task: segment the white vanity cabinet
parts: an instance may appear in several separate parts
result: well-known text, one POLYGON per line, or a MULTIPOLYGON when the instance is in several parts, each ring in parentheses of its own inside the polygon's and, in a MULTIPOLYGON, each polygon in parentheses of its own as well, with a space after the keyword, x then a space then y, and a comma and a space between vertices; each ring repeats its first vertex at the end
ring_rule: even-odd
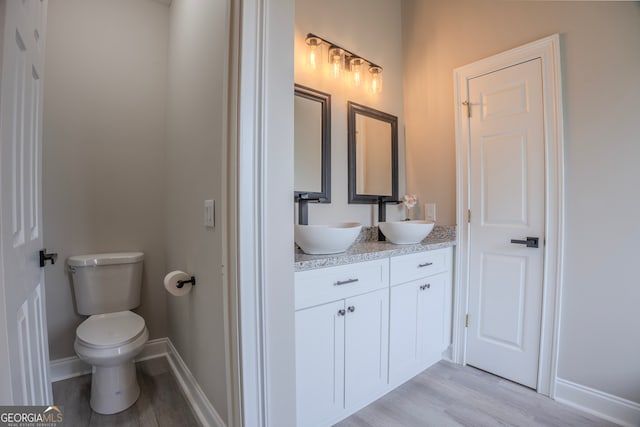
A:
POLYGON ((388 348, 389 272, 388 259, 384 259, 341 266, 305 271, 296 273, 296 311, 295 315, 296 331, 297 426, 322 426, 331 424, 346 415, 352 408, 356 408, 376 398, 387 389, 388 381, 388 348))
POLYGON ((390 258, 390 328, 389 351, 389 378, 391 386, 396 386, 409 379, 441 359, 443 351, 447 349, 451 341, 452 302, 451 295, 452 275, 451 277, 452 251, 451 247, 432 251, 390 258))
POLYGON ((329 426, 367 405, 441 359, 451 340, 452 247, 433 250, 338 266, 295 272, 296 372, 297 426, 329 426))

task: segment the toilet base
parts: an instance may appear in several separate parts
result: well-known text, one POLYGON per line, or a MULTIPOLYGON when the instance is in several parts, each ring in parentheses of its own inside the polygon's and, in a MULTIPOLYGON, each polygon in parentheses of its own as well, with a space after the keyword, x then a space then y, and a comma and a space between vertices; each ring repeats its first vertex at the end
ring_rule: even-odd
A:
POLYGON ((137 381, 135 365, 133 359, 122 364, 114 366, 94 366, 92 377, 90 405, 95 412, 102 414, 112 414, 123 411, 133 405, 140 395, 140 389, 137 381))

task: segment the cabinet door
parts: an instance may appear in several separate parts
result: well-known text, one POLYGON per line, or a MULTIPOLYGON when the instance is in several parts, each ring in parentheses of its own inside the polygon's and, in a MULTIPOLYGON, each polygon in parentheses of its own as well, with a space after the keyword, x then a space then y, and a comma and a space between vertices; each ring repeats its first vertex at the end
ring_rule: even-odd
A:
POLYGON ((421 318, 425 316, 419 316, 421 298, 423 293, 420 289, 422 281, 414 281, 401 285, 392 287, 390 293, 390 322, 389 365, 389 379, 392 384, 399 383, 413 376, 422 370, 422 347, 420 338, 423 332, 419 326, 421 318))
POLYGON ((327 425, 344 407, 344 333, 345 327, 344 300, 301 310, 295 312, 296 350, 296 371, 297 427, 327 425))
POLYGON ((389 293, 388 288, 347 299, 345 305, 347 311, 345 325, 345 406, 349 408, 366 402, 386 388, 388 372, 388 311, 389 293))
POLYGON ((451 320, 444 317, 451 311, 448 307, 451 303, 448 290, 450 283, 450 277, 449 273, 443 273, 420 280, 421 291, 419 293, 419 323, 421 330, 419 339, 421 348, 422 360, 423 369, 433 364, 442 359, 442 352, 447 348, 449 339, 446 332, 450 329, 447 326, 451 320))
POLYGON ((451 306, 450 287, 450 273, 447 272, 396 286, 391 288, 390 315, 389 376, 391 384, 398 384, 405 381, 440 360, 443 352, 449 345, 450 339, 451 306))

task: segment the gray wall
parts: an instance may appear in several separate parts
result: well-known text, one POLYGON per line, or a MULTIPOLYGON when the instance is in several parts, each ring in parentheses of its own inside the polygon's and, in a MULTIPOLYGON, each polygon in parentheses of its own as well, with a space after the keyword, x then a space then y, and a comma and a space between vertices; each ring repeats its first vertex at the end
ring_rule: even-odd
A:
POLYGON ((166 190, 165 194, 167 271, 180 269, 197 276, 197 285, 189 295, 179 298, 168 296, 168 335, 209 399, 223 419, 227 418, 227 389, 225 349, 225 308, 222 271, 222 222, 214 230, 203 226, 203 208, 205 199, 217 200, 218 220, 225 205, 223 198, 224 166, 226 162, 223 149, 226 99, 225 93, 228 37, 228 0, 173 0, 170 10, 170 22, 168 83, 166 190))
MULTIPOLYGON (((228 0, 174 0, 170 7, 151 0, 57 0, 49 3, 44 113, 44 143, 43 162, 45 247, 58 251, 62 260, 73 254, 137 249, 146 252, 142 304, 137 311, 144 317, 152 338, 169 337, 223 420, 227 418, 227 392, 222 265, 222 243, 220 225, 214 230, 203 227, 203 203, 206 198, 218 201, 218 218, 223 208, 223 134, 228 36, 228 0), (175 268, 195 274, 199 284, 190 295, 179 299, 166 294, 162 282, 164 275, 175 268)), ((74 356, 75 327, 85 318, 75 314, 70 278, 62 262, 46 269, 47 309, 51 359, 74 356)))
POLYGON ((405 113, 408 161, 408 189, 438 203, 439 223, 455 224, 455 143, 452 69, 554 33, 561 33, 565 124, 566 233, 565 266, 558 373, 561 378, 640 403, 640 341, 638 337, 640 318, 636 315, 640 292, 636 268, 639 236, 640 200, 638 193, 640 148, 637 125, 637 100, 640 95, 640 4, 636 2, 560 2, 434 1, 404 0, 403 5, 405 92, 405 113))
POLYGON ((166 6, 147 0, 112 0, 106 1, 57 0, 49 2, 43 124, 43 195, 44 243, 47 250, 59 252, 60 262, 45 269, 48 332, 51 359, 74 356, 75 329, 84 318, 76 314, 69 275, 65 271, 65 259, 72 255, 101 252, 139 250, 145 253, 142 304, 137 310, 145 319, 152 338, 165 337, 167 333, 164 290, 161 284, 165 269, 164 217, 165 213, 164 158, 167 48, 169 11, 166 6))

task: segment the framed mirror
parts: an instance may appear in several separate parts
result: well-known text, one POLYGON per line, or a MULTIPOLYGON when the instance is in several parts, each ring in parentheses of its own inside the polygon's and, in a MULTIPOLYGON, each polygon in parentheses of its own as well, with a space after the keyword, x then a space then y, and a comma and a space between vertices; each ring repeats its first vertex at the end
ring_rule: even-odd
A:
POLYGON ((353 102, 348 102, 348 183, 349 203, 372 204, 377 203, 381 196, 385 200, 398 200, 398 131, 397 117, 353 102))
POLYGON ((331 119, 330 115, 331 95, 301 85, 295 84, 294 111, 294 198, 303 193, 307 193, 310 199, 318 199, 322 203, 329 203, 331 199, 331 170, 331 119))

